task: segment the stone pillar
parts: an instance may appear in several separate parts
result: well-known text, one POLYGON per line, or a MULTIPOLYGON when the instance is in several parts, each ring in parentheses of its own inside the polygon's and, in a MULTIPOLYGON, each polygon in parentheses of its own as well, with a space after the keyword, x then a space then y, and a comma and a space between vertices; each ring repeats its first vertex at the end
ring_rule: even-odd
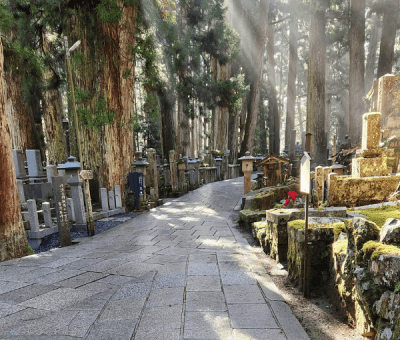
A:
POLYGON ((222 159, 221 174, 221 178, 222 180, 226 180, 228 177, 228 160, 229 154, 227 153, 223 155, 222 159))
MULTIPOLYGON (((59 232, 60 244, 61 247, 67 246, 71 245, 71 238, 68 217, 66 198, 65 192, 64 179, 58 176, 52 178, 52 184, 56 203, 56 207, 58 227, 59 232)), ((85 225, 86 228, 86 222, 85 225)))
POLYGON ((246 150, 245 156, 238 159, 238 160, 242 161, 242 170, 244 174, 244 195, 245 195, 251 191, 251 174, 253 170, 253 163, 255 159, 255 157, 250 156, 250 152, 246 150))
POLYGON ((100 188, 100 194, 101 198, 102 210, 104 212, 108 212, 109 210, 108 200, 108 196, 107 189, 105 188, 100 188))
POLYGON ((71 198, 67 198, 67 212, 69 221, 74 222, 76 221, 75 216, 74 206, 73 199, 71 198))
POLYGON ((368 150, 375 149, 379 148, 379 144, 381 136, 381 115, 378 111, 373 113, 367 113, 363 115, 362 138, 362 146, 361 144, 363 150, 368 150))
POLYGON ((338 202, 336 202, 337 200, 337 180, 338 174, 334 173, 330 173, 328 176, 328 191, 327 189, 328 202, 329 206, 337 205, 338 202))
POLYGON ((26 179, 27 176, 26 175, 25 167, 22 150, 18 149, 13 149, 13 155, 15 170, 17 179, 26 179))
POLYGON ((290 160, 293 160, 295 158, 295 154, 296 136, 296 129, 293 129, 291 132, 290 140, 289 151, 289 156, 290 160))
POLYGON ((156 153, 155 149, 151 148, 147 150, 147 161, 149 164, 146 176, 146 185, 150 187, 151 192, 153 188, 153 195, 151 195, 151 200, 155 202, 157 202, 159 198, 158 187, 158 179, 157 162, 156 153))
POLYGON ((170 150, 169 154, 169 158, 171 175, 171 181, 172 191, 174 192, 178 192, 179 188, 178 183, 178 173, 176 159, 176 155, 175 150, 170 150))
POLYGON ((28 200, 27 199, 28 213, 29 214, 30 230, 32 232, 39 232, 40 228, 37 211, 36 200, 32 199, 28 200))
POLYGON ((109 191, 108 192, 108 196, 109 206, 110 210, 115 210, 115 201, 114 192, 115 191, 111 190, 109 191))
POLYGON ((46 227, 53 227, 53 222, 51 216, 50 203, 48 202, 43 202, 42 205, 42 209, 44 218, 44 222, 46 227))
POLYGON ((200 185, 200 175, 199 173, 200 161, 197 157, 195 160, 194 178, 194 184, 197 189, 200 185))
POLYGON ((180 160, 177 165, 178 166, 179 178, 179 183, 180 191, 183 192, 185 191, 184 186, 185 188, 184 182, 185 184, 185 164, 183 160, 184 159, 180 159, 180 160))
POLYGON ((71 188, 71 194, 73 201, 75 216, 75 227, 83 229, 87 229, 87 222, 85 209, 84 204, 84 200, 82 186, 82 182, 78 180, 72 182, 69 178, 68 182, 71 188))
POLYGON ((215 161, 214 159, 216 165, 217 171, 217 180, 222 180, 221 172, 222 158, 218 157, 219 158, 215 158, 215 161))
POLYGON ((19 199, 21 204, 26 202, 25 196, 23 184, 23 180, 19 179, 16 180, 17 184, 19 199))
POLYGON ((54 177, 58 176, 58 172, 57 167, 56 165, 49 165, 47 166, 46 167, 46 174, 48 182, 51 183, 52 177, 54 177))
POLYGON ((121 190, 119 185, 117 185, 114 187, 115 199, 115 206, 118 210, 118 208, 122 208, 122 203, 121 190))
POLYGON ((322 204, 323 200, 323 169, 321 166, 317 166, 315 169, 315 177, 316 175, 315 182, 315 187, 318 204, 322 204))
POLYGON ((28 166, 28 171, 29 177, 34 177, 32 178, 38 177, 42 177, 45 175, 44 174, 41 157, 40 150, 26 150, 26 155, 28 166))

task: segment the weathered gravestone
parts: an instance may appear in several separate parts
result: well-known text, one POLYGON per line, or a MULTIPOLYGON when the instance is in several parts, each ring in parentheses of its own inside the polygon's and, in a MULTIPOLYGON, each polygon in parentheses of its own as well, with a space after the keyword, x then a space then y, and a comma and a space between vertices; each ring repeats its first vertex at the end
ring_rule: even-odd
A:
POLYGON ((71 238, 68 217, 67 206, 67 202, 65 192, 65 186, 63 177, 58 176, 52 178, 52 182, 54 194, 56 205, 57 219, 59 234, 60 246, 62 247, 71 245, 71 238))

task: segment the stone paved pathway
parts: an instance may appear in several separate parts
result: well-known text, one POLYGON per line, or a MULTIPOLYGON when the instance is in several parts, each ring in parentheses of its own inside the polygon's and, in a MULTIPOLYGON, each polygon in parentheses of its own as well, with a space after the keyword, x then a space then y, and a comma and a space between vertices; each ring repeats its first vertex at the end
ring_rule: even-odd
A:
POLYGON ((207 185, 115 228, 91 238, 84 238, 76 245, 1 263, 0 268, 0 339, 29 339, 38 340, 81 339, 100 340, 104 339, 167 340, 221 339, 226 340, 252 339, 263 340, 301 340, 309 338, 282 298, 279 291, 266 273, 260 261, 232 221, 234 207, 241 198, 243 187, 243 177, 207 185))

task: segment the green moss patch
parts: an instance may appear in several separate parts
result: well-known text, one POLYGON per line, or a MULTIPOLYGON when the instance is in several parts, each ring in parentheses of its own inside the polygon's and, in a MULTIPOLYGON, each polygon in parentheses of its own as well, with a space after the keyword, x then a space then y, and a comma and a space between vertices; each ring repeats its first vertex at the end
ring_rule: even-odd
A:
POLYGON ((398 207, 394 206, 388 206, 379 208, 372 209, 358 210, 356 211, 368 217, 369 220, 377 224, 377 226, 381 228, 383 226, 387 219, 392 218, 400 219, 400 210, 398 207))
POLYGON ((339 235, 341 232, 345 232, 346 228, 345 227, 345 223, 343 222, 337 222, 332 225, 333 229, 335 235, 339 235))
POLYGON ((367 241, 363 246, 364 259, 369 259, 367 258, 375 259, 379 257, 380 255, 389 254, 396 255, 400 255, 400 247, 395 246, 391 245, 386 245, 379 242, 373 241, 367 241))
POLYGON ((346 238, 345 240, 341 240, 334 242, 332 246, 333 254, 338 254, 346 252, 348 244, 348 240, 346 238))

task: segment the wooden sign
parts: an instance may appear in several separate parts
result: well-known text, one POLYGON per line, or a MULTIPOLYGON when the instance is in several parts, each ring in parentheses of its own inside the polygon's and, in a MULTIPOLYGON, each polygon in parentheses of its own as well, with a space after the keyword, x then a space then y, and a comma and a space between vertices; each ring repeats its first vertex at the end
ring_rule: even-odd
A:
POLYGON ((310 194, 311 185, 310 174, 311 158, 306 151, 304 154, 302 158, 301 157, 300 178, 300 192, 304 194, 310 194))

